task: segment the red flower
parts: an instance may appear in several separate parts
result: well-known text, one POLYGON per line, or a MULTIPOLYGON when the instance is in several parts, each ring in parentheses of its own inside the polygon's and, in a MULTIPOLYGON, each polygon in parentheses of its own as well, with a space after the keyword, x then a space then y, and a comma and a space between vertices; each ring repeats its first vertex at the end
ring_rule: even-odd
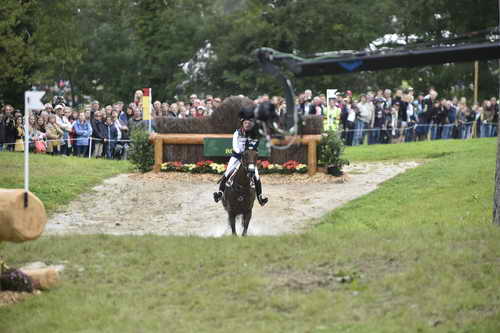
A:
POLYGON ((263 162, 262 160, 261 166, 262 164, 262 168, 266 169, 269 168, 270 163, 268 162, 270 161, 265 160, 263 162))

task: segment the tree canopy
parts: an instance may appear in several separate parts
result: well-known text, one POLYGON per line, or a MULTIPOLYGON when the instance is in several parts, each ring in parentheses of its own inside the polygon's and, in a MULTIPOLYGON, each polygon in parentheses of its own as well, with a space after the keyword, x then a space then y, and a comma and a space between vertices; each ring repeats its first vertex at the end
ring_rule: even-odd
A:
MULTIPOLYGON (((129 101, 135 89, 151 86, 154 98, 169 101, 192 93, 221 95, 242 94, 253 96, 263 93, 282 94, 277 83, 261 71, 252 52, 259 47, 268 47, 305 56, 324 51, 365 49, 374 41, 388 34, 396 34, 404 39, 436 40, 445 35, 459 35, 492 27, 498 24, 497 1, 416 0, 405 2, 390 0, 373 1, 365 0, 215 0, 119 0, 109 1, 87 0, 3 0, 0 4, 0 66, 0 100, 9 103, 19 103, 22 99, 21 92, 35 85, 51 84, 59 79, 71 82, 71 99, 80 104, 86 95, 107 102, 118 100, 129 101)), ((397 69, 378 72, 307 78, 293 81, 298 90, 309 88, 320 93, 328 88, 349 89, 354 91, 409 85, 421 92, 434 85, 442 93, 470 96, 473 73, 473 64, 452 64, 444 66, 428 66, 410 69, 397 69)), ((498 61, 481 62, 480 91, 483 98, 496 95, 498 87, 498 61)))

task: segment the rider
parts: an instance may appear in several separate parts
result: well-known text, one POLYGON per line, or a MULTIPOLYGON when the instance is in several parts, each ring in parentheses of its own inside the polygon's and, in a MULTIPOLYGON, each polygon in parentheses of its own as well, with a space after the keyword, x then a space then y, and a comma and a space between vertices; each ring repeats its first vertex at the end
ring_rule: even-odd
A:
MULTIPOLYGON (((240 112, 240 117, 241 127, 234 132, 232 144, 233 151, 226 170, 219 184, 219 191, 213 193, 215 202, 218 202, 222 197, 228 176, 240 165, 243 152, 249 148, 257 150, 258 144, 259 145, 257 128, 255 125, 255 120, 252 112, 246 109, 242 109, 240 112)), ((262 198, 262 187, 257 168, 256 167, 254 178, 255 188, 258 201, 261 206, 263 206, 268 202, 268 198, 262 198)))

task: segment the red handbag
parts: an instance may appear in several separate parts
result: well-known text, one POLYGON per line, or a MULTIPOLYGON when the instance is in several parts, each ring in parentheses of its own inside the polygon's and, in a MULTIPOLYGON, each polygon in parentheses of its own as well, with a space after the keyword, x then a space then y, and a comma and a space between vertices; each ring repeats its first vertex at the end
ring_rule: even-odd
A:
POLYGON ((36 142, 35 140, 35 151, 38 153, 45 153, 47 148, 45 142, 41 140, 37 140, 36 142))

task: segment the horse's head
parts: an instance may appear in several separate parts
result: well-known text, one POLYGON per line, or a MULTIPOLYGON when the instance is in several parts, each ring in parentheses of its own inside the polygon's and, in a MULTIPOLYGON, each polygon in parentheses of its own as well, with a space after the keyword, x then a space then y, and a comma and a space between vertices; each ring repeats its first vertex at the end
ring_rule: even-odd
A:
POLYGON ((255 171, 257 167, 257 155, 258 155, 256 150, 252 148, 248 148, 248 149, 244 151, 241 161, 242 165, 245 169, 249 177, 253 177, 255 173, 255 171))

